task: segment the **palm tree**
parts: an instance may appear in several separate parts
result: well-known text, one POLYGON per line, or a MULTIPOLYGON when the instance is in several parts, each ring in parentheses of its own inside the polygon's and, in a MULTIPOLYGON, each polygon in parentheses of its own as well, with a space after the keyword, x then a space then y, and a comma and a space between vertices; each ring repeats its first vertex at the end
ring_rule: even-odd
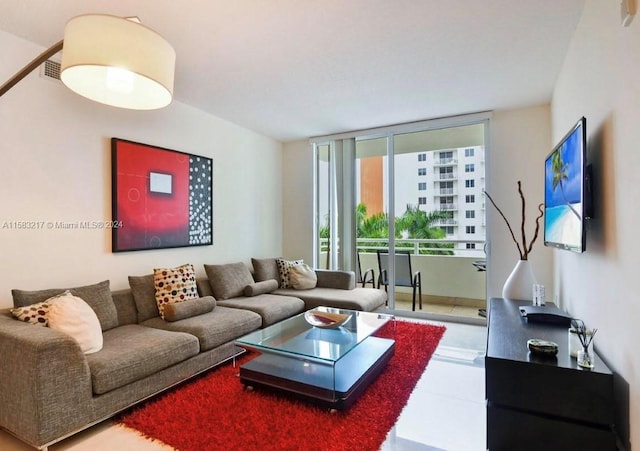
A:
POLYGON ((559 185, 561 193, 563 199, 565 203, 576 216, 579 220, 581 219, 580 215, 573 207, 569 202, 566 197, 564 190, 563 181, 568 180, 568 175, 566 171, 568 166, 563 160, 559 149, 554 152, 552 157, 553 187, 554 192, 556 188, 559 185))
POLYGON ((364 219, 357 232, 357 237, 364 238, 389 238, 388 215, 382 211, 364 219))
MULTIPOLYGON (((404 214, 395 219, 395 237, 400 239, 405 231, 409 239, 443 239, 447 237, 440 227, 434 226, 437 221, 449 218, 448 212, 434 211, 428 213, 419 209, 419 207, 408 204, 404 214)), ((385 240, 389 239, 389 218, 387 212, 382 212, 367 216, 367 206, 361 203, 356 206, 356 238, 371 238, 385 240)), ((329 238, 328 214, 324 226, 320 227, 319 234, 321 238, 329 238)), ((453 255, 453 251, 435 251, 422 249, 421 254, 453 255)), ((432 243, 431 248, 450 249, 454 247, 453 243, 432 243)), ((385 242, 373 245, 386 246, 385 242)))
MULTIPOLYGON (((367 206, 361 203, 357 205, 356 212, 356 238, 375 238, 385 240, 382 242, 369 243, 369 245, 376 247, 384 247, 388 245, 389 230, 388 223, 388 215, 383 212, 374 214, 368 217, 367 216, 367 206)), ((376 252, 371 250, 363 250, 363 252, 376 252)))
POLYGON ((409 238, 420 239, 437 239, 444 238, 445 234, 439 227, 432 227, 436 222, 440 220, 449 218, 447 212, 441 211, 432 211, 428 213, 419 209, 419 207, 408 204, 405 212, 396 222, 396 228, 403 230, 408 232, 409 238))
MULTIPOLYGON (((400 217, 396 219, 396 230, 400 232, 406 231, 410 239, 443 239, 447 236, 441 228, 433 225, 439 220, 446 219, 450 217, 448 213, 443 211, 435 211, 427 212, 420 210, 418 206, 407 205, 405 213, 400 217)), ((432 243, 430 247, 441 249, 450 249, 454 247, 453 243, 432 243)), ((424 250, 420 253, 443 255, 452 255, 453 251, 440 251, 424 250)))

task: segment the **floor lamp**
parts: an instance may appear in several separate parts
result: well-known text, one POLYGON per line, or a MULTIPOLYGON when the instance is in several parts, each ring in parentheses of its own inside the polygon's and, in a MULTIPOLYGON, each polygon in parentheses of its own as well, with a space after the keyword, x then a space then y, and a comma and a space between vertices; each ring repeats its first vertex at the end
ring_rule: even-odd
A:
POLYGON ((176 54, 173 47, 161 36, 135 19, 99 14, 88 14, 72 18, 66 25, 63 40, 56 43, 32 61, 0 87, 0 97, 21 80, 53 55, 62 50, 61 72, 60 78, 67 87, 78 94, 100 103, 117 107, 138 110, 152 110, 167 106, 172 101, 176 54))

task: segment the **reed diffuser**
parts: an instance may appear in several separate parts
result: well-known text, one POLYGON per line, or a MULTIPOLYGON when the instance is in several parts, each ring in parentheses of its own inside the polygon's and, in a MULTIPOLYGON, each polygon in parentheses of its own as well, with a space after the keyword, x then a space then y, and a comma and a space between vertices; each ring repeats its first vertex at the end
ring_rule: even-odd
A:
POLYGON ((573 327, 583 349, 577 352, 577 363, 580 367, 590 369, 594 368, 593 357, 589 350, 593 339, 598 329, 587 329, 583 321, 579 319, 573 319, 571 322, 572 329, 573 327))

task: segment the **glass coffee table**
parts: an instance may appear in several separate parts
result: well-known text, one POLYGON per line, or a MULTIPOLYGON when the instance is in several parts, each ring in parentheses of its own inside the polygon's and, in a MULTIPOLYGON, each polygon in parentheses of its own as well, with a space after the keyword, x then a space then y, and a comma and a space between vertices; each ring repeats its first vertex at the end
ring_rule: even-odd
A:
POLYGON ((384 325, 392 320, 395 335, 395 319, 393 315, 319 307, 242 337, 236 341, 236 345, 261 354, 240 367, 240 380, 247 387, 261 386, 278 389, 303 397, 333 409, 344 409, 349 407, 382 371, 394 353, 395 340, 371 336, 384 325), (351 315, 349 319, 340 327, 330 328, 325 325, 313 326, 305 318, 305 314, 351 315))

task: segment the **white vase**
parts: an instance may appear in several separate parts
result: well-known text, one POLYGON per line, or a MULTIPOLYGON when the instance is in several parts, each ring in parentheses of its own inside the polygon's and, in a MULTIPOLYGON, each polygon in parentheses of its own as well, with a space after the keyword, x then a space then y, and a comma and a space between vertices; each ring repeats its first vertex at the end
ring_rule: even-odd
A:
POLYGON ((531 264, 529 260, 519 260, 504 284, 502 294, 503 298, 528 301, 532 301, 533 297, 533 285, 537 283, 531 264))

